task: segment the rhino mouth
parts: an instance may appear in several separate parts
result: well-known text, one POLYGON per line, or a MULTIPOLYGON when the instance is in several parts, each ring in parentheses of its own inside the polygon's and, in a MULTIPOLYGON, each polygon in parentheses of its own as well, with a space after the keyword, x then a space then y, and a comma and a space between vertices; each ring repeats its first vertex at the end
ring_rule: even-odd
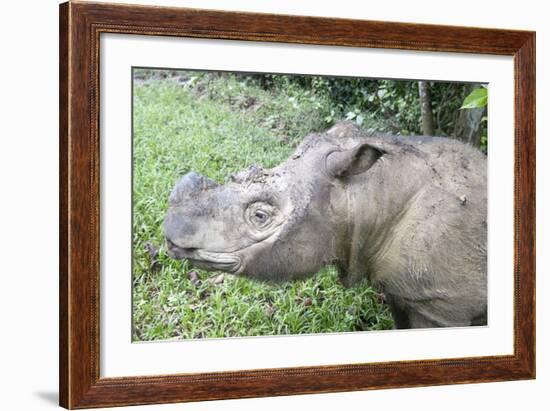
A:
POLYGON ((236 273, 239 269, 241 265, 241 259, 236 255, 224 252, 214 252, 196 248, 186 248, 180 247, 171 241, 167 239, 166 240, 168 255, 174 259, 186 259, 195 267, 208 270, 218 270, 232 273, 236 273))

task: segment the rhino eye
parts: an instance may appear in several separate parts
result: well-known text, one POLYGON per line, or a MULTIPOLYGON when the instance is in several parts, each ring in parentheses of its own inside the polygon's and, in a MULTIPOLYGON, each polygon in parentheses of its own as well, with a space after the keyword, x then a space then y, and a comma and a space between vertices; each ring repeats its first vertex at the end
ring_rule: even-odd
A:
POLYGON ((261 203, 254 203, 249 206, 247 210, 246 215, 248 221, 253 227, 261 229, 265 229, 269 226, 272 219, 272 215, 274 211, 272 206, 268 204, 259 202, 261 203))
POLYGON ((254 218, 259 222, 263 223, 266 221, 268 217, 267 213, 266 213, 262 211, 256 211, 254 215, 254 218))

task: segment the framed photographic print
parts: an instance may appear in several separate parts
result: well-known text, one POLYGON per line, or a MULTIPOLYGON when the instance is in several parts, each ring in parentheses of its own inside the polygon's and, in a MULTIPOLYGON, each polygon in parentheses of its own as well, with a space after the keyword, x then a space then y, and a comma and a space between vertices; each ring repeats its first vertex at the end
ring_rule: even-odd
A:
POLYGON ((535 36, 534 32, 79 2, 60 5, 60 404, 69 409, 526 379, 535 378, 535 36))

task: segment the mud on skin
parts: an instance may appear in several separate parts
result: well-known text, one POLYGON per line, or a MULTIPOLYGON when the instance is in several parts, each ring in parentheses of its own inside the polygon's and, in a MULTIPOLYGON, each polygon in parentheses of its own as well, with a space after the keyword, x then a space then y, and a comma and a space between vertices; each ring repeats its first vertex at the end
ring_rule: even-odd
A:
POLYGON ((397 328, 413 328, 485 325, 487 321, 486 182, 486 157, 475 148, 447 138, 427 137, 398 137, 363 133, 351 123, 339 123, 326 132, 306 136, 292 156, 279 166, 269 169, 253 166, 229 177, 222 186, 192 171, 182 177, 172 191, 164 224, 164 232, 169 255, 177 259, 185 258, 199 268, 246 276, 263 281, 286 281, 310 277, 327 264, 337 265, 341 282, 350 287, 366 277, 385 296, 391 308, 397 328))

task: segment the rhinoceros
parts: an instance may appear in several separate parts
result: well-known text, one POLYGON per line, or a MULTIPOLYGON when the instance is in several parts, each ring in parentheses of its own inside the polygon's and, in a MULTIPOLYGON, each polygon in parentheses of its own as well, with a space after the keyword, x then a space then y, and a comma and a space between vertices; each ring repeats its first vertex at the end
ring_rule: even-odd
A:
POLYGON ((327 132, 308 134, 287 161, 271 169, 254 166, 230 176, 223 186, 194 172, 184 175, 170 193, 168 210, 164 222, 164 231, 168 253, 172 258, 187 259, 196 267, 248 276, 256 280, 281 281, 301 279, 315 274, 325 265, 335 266, 344 285, 351 286, 365 278, 387 298, 396 328, 415 328, 487 325, 487 225, 486 156, 477 149, 452 139, 425 136, 409 137, 365 133, 350 123, 338 123, 327 132))

